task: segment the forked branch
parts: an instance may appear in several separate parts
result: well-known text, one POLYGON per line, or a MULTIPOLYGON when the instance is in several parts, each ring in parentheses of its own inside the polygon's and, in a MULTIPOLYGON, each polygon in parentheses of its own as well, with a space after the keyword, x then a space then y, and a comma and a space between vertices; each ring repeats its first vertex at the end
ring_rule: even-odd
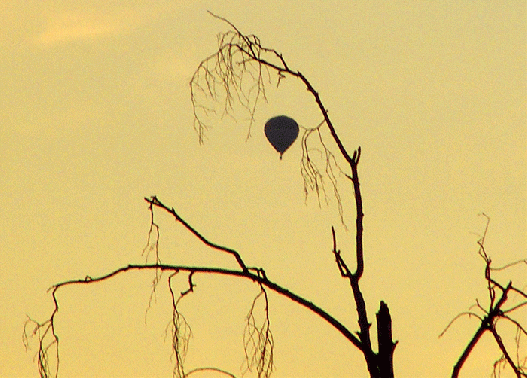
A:
POLYGON ((490 332, 503 355, 494 364, 494 377, 499 376, 499 366, 505 365, 511 368, 517 377, 527 377, 527 372, 525 364, 521 362, 518 355, 517 362, 515 362, 509 350, 505 345, 497 329, 497 325, 500 320, 511 323, 516 328, 518 336, 516 345, 517 355, 519 352, 520 344, 519 340, 521 335, 527 338, 527 332, 518 321, 512 318, 512 313, 522 308, 527 305, 526 296, 525 292, 513 286, 511 281, 507 285, 503 285, 493 278, 491 273, 496 270, 504 270, 524 261, 509 264, 502 268, 496 269, 491 266, 491 260, 485 249, 485 240, 490 222, 490 218, 484 214, 481 214, 487 218, 487 223, 482 237, 478 242, 479 248, 478 253, 485 262, 484 275, 487 285, 488 298, 489 302, 488 309, 486 309, 477 301, 476 308, 484 314, 481 316, 473 312, 465 312, 455 317, 447 326, 440 336, 441 337, 456 320, 465 315, 477 317, 480 321, 480 325, 474 335, 465 348, 454 366, 452 373, 452 378, 457 378, 462 368, 477 344, 485 333, 490 332), (503 309, 511 293, 519 294, 524 300, 514 305, 508 309, 503 309))
POLYGON ((144 200, 150 204, 150 209, 152 212, 152 205, 163 209, 169 213, 180 223, 206 245, 217 250, 230 254, 235 257, 236 260, 241 269, 245 272, 248 272, 248 269, 238 252, 230 248, 224 247, 217 244, 211 242, 202 235, 189 224, 182 218, 178 215, 174 208, 169 208, 158 200, 156 196, 149 197, 144 200))

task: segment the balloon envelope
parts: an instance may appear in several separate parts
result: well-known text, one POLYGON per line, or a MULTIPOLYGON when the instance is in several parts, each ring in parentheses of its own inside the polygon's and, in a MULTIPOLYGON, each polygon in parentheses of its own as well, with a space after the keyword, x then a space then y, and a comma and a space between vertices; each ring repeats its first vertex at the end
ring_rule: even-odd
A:
POLYGON ((299 130, 297 122, 293 119, 284 115, 280 115, 272 118, 267 121, 265 125, 265 135, 270 143, 280 154, 280 158, 282 158, 283 153, 292 145, 298 136, 299 130))

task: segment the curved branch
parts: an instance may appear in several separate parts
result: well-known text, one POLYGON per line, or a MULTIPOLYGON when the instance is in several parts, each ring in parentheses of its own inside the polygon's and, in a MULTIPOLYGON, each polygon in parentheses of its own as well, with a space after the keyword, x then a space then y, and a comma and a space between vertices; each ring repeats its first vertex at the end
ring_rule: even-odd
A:
POLYGON ((308 300, 269 280, 265 276, 258 273, 252 273, 248 270, 244 271, 223 269, 223 268, 184 266, 163 264, 153 265, 141 265, 132 264, 120 268, 106 275, 100 277, 94 278, 88 276, 84 279, 65 281, 55 285, 50 289, 55 293, 60 287, 75 284, 89 284, 94 282, 103 281, 122 273, 134 270, 153 270, 158 269, 162 271, 170 271, 175 272, 184 271, 192 273, 202 273, 215 274, 238 277, 249 279, 266 287, 277 293, 286 297, 310 310, 331 325, 359 349, 364 352, 364 348, 360 340, 355 336, 339 321, 324 310, 308 300))
POLYGON ((244 50, 239 46, 240 50, 252 59, 262 65, 276 70, 278 73, 283 75, 285 73, 298 78, 303 82, 307 89, 313 96, 321 112, 333 138, 335 141, 341 153, 350 166, 358 164, 358 160, 353 159, 349 155, 338 135, 329 117, 327 109, 324 107, 319 94, 303 74, 299 71, 294 71, 289 68, 283 56, 274 49, 264 48, 258 43, 256 47, 258 51, 260 50, 268 52, 272 54, 280 60, 282 67, 279 66, 263 58, 261 58, 259 54, 255 52, 254 45, 255 45, 247 36, 240 32, 238 28, 230 21, 209 11, 208 13, 214 17, 228 24, 245 43, 249 50, 249 51, 244 50))
POLYGON ((212 367, 203 367, 201 368, 197 368, 193 369, 184 375, 184 378, 188 378, 192 374, 207 371, 212 371, 218 373, 220 373, 232 378, 236 378, 236 376, 229 372, 218 368, 212 367))

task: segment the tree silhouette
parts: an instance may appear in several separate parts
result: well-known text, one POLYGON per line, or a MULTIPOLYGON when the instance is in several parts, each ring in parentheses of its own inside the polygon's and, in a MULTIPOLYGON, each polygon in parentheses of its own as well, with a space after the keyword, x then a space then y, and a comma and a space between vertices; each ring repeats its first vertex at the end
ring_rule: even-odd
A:
MULTIPOLYGON (((348 262, 341 253, 335 228, 331 226, 332 252, 339 275, 347 281, 354 299, 357 318, 357 330, 351 330, 321 307, 267 277, 265 268, 249 266, 237 250, 214 243, 191 225, 173 208, 165 204, 155 196, 146 198, 151 216, 148 240, 144 252, 149 257, 152 253, 155 260, 153 264, 126 265, 102 276, 68 280, 53 285, 50 289, 54 305, 50 318, 42 323, 28 317, 24 329, 24 342, 27 348, 32 340, 37 340, 37 363, 41 377, 58 376, 60 363, 59 352, 59 338, 55 326, 60 306, 56 294, 63 287, 73 285, 91 285, 131 271, 151 271, 154 275, 152 294, 162 282, 163 273, 168 274, 167 283, 172 303, 171 330, 175 377, 187 377, 198 371, 211 370, 230 376, 235 375, 217 368, 185 369, 185 359, 192 330, 180 308, 180 303, 195 291, 194 277, 199 274, 231 276, 253 282, 259 289, 248 311, 243 339, 246 371, 255 371, 258 377, 270 377, 274 367, 274 341, 269 319, 269 291, 277 293, 309 310, 333 327, 363 355, 370 377, 394 378, 393 358, 397 343, 392 340, 392 322, 388 304, 381 300, 376 317, 376 342, 372 341, 371 324, 360 283, 364 273, 363 228, 363 205, 358 170, 361 154, 360 146, 350 154, 343 144, 318 93, 310 82, 301 72, 290 67, 283 56, 278 51, 263 46, 257 36, 243 34, 234 24, 222 17, 209 13, 215 18, 226 24, 229 29, 218 36, 218 49, 199 64, 190 82, 190 93, 194 114, 194 126, 201 144, 209 126, 205 119, 207 115, 218 112, 218 103, 222 114, 232 116, 236 105, 240 105, 248 115, 250 120, 248 133, 250 137, 256 108, 265 97, 269 84, 287 79, 299 80, 311 96, 321 115, 316 127, 305 129, 301 138, 302 151, 301 168, 305 194, 313 192, 319 197, 327 181, 332 188, 343 223, 343 208, 337 184, 338 178, 342 177, 352 187, 355 201, 355 250, 353 263, 348 262), (154 216, 156 211, 165 211, 205 245, 217 251, 231 256, 237 263, 237 269, 227 269, 210 266, 163 265, 159 256, 159 227, 154 216), (173 279, 180 274, 187 274, 187 288, 178 294, 173 286, 173 279), (322 152, 323 164, 316 162, 309 147, 314 142, 322 152), (323 127, 329 131, 330 141, 321 133, 323 127), (345 165, 337 162, 337 156, 345 161, 345 165), (335 142, 336 152, 328 146, 335 142)), ((527 263, 526 259, 495 269, 484 247, 489 222, 479 243, 479 254, 484 261, 489 303, 486 307, 477 302, 475 309, 458 315, 448 325, 443 333, 461 316, 477 317, 480 325, 453 368, 452 377, 458 376, 465 362, 485 333, 491 334, 502 353, 493 363, 493 375, 498 376, 508 367, 518 377, 526 377, 526 359, 522 342, 527 332, 521 321, 514 317, 527 303, 525 291, 509 282, 505 286, 492 277, 494 272, 527 263), (517 333, 514 345, 505 346, 497 322, 512 325, 517 333)))

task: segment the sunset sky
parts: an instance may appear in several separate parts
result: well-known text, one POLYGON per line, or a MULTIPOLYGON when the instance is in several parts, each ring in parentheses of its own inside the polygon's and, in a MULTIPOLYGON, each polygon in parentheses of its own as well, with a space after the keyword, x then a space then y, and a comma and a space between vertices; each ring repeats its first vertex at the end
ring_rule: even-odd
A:
MULTIPOLYGON (((312 97, 291 77, 267 87, 268 101, 258 105, 253 125, 239 106, 230 116, 209 113, 204 143, 200 145, 194 125, 189 82, 200 61, 216 51, 218 34, 229 28, 206 11, 226 17, 244 33, 257 35, 263 45, 281 52, 291 68, 301 71, 317 90, 347 151, 363 149, 359 170, 364 204, 364 238, 365 272, 361 283, 372 323, 381 300, 388 304, 393 320, 396 377, 449 377, 454 364, 479 325, 477 319, 464 317, 454 323, 444 337, 437 338, 453 318, 478 302, 488 305, 483 263, 477 246, 490 216, 485 248, 497 267, 527 257, 527 3, 523 1, 240 1, 113 1, 91 0, 23 1, 5 0, 0 3, 0 266, 0 377, 38 377, 35 346, 26 352, 21 338, 26 317, 45 322, 54 308, 48 287, 61 281, 101 276, 126 265, 145 263, 144 251, 151 219, 144 197, 155 195, 212 242, 238 250, 248 265, 264 268, 268 277, 327 310, 355 333, 358 329, 350 288, 339 274, 332 252, 331 226, 335 227, 344 258, 353 266, 355 208, 349 181, 341 174, 336 176, 344 210, 342 224, 333 190, 326 177, 325 193, 305 195, 300 162, 302 150, 298 139, 281 159, 265 138, 264 123, 280 113, 295 119, 303 130, 317 126, 323 119, 312 97)), ((171 376, 174 361, 170 358, 171 339, 165 335, 172 311, 165 276, 152 297, 153 272, 131 272, 94 285, 64 287, 57 292, 60 308, 55 320, 60 342, 60 377, 171 376)), ((195 275, 196 290, 180 306, 193 330, 185 368, 214 367, 242 376, 244 319, 259 288, 239 279, 195 275)), ((274 377, 367 377, 367 369, 360 352, 320 318, 275 294, 270 294, 269 309, 276 350, 274 377)), ((163 263, 237 268, 234 260, 204 246, 161 210, 154 213, 160 228, 160 258, 163 263)), ((488 337, 476 348, 461 376, 488 376, 499 353, 488 337)), ((499 274, 498 279, 526 288, 525 265, 499 274)), ((182 275, 173 282, 176 292, 185 290, 186 276, 182 275)), ((513 343, 514 332, 504 329, 506 343, 513 343)), ((322 164, 316 145, 311 153, 322 164)), ((527 324, 526 311, 518 318, 527 324)))

